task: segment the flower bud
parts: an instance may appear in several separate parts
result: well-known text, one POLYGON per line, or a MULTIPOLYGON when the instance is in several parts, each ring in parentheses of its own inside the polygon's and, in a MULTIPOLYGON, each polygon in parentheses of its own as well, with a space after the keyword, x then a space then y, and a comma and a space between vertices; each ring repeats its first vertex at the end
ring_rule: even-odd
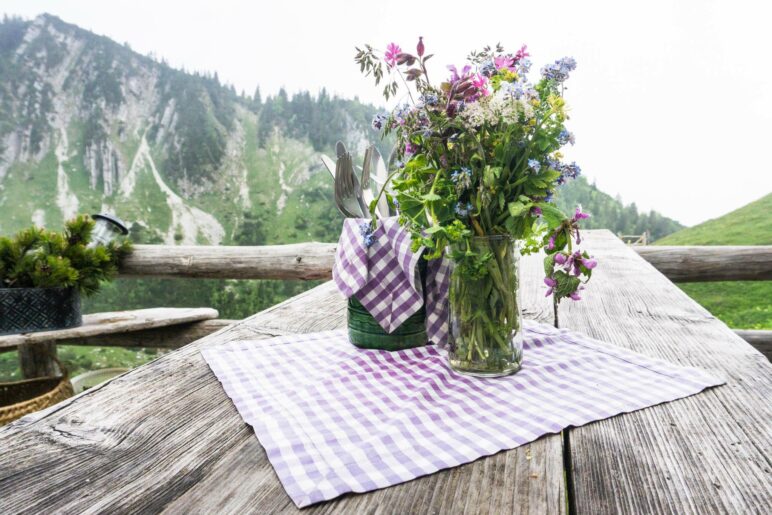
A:
POLYGON ((419 41, 417 45, 417 55, 421 58, 424 54, 425 48, 422 39, 424 38, 420 37, 419 36, 419 41))

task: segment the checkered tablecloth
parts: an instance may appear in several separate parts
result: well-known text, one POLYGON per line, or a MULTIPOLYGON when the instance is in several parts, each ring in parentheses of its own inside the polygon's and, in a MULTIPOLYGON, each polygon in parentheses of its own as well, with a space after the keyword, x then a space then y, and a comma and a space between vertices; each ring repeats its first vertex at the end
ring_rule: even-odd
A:
POLYGON ((691 395, 724 382, 695 368, 677 366, 549 326, 530 324, 525 329, 523 369, 515 375, 494 379, 473 378, 457 374, 449 368, 444 351, 433 345, 395 352, 359 349, 349 344, 345 330, 282 337, 266 340, 233 342, 201 351, 245 421, 252 426, 289 497, 299 508, 350 492, 364 492, 390 486, 528 443, 546 434, 691 395))
MULTIPOLYGON (((372 233, 372 242, 368 247, 362 232, 362 226, 370 223, 369 219, 346 218, 338 244, 333 272, 333 279, 338 288, 345 297, 355 296, 387 333, 393 332, 423 305, 424 299, 421 282, 418 277, 417 268, 422 252, 411 252, 411 237, 399 224, 397 216, 378 221, 377 227, 372 233)), ((445 258, 427 262, 426 297, 427 336, 431 343, 443 345, 448 334, 447 297, 449 278, 449 263, 445 258)))

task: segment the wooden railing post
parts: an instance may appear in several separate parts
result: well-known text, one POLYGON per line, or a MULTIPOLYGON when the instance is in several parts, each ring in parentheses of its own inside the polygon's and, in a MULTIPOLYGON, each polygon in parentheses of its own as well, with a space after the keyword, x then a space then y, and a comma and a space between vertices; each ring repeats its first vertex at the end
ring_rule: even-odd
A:
POLYGON ((57 346, 55 342, 43 342, 39 343, 26 343, 19 345, 18 350, 19 360, 23 378, 28 379, 40 377, 56 376, 60 374, 59 368, 56 363, 55 358, 57 355, 57 346))

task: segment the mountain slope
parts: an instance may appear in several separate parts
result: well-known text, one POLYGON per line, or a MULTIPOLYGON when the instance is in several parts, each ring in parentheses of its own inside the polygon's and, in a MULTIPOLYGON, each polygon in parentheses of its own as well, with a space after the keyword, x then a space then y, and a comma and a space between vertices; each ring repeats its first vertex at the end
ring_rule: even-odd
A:
MULTIPOLYGON (((722 282, 679 285, 685 292, 732 328, 758 329, 772 329, 772 281, 749 281, 747 282, 722 282)), ((758 200, 720 217, 680 231, 656 241, 654 245, 772 245, 772 225, 769 221, 769 217, 772 212, 772 194, 769 194, 758 200)))
POLYGON ((770 223, 770 215, 772 211, 772 192, 760 199, 718 218, 710 220, 698 225, 671 234, 655 242, 656 245, 772 245, 772 223, 770 223))
MULTIPOLYGON (((6 19, 0 25, 0 189, 0 233, 13 232, 32 223, 56 227, 77 212, 109 211, 127 220, 148 241, 195 244, 232 243, 238 235, 246 213, 262 219, 268 226, 295 225, 295 214, 316 211, 307 198, 308 190, 322 189, 329 203, 332 191, 315 152, 331 150, 334 137, 344 139, 357 150, 376 136, 368 124, 376 108, 329 96, 323 90, 315 99, 306 93, 289 99, 284 92, 263 102, 239 94, 220 83, 216 75, 186 74, 46 14, 32 20, 6 19)), ((283 240, 289 231, 279 228, 266 232, 267 241, 283 240)), ((309 230, 301 236, 314 237, 309 230)))

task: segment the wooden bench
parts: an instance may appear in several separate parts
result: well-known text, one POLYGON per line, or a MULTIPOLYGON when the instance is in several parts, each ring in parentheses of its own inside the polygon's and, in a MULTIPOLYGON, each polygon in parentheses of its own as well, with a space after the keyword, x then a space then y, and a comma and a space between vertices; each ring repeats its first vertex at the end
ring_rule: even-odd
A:
POLYGON ((25 378, 53 375, 58 372, 52 357, 56 355, 56 344, 83 344, 100 345, 106 337, 122 338, 126 345, 130 345, 132 339, 152 331, 158 347, 166 347, 158 337, 160 329, 166 328, 181 329, 189 329, 192 324, 217 318, 218 314, 217 310, 209 308, 155 308, 129 311, 109 312, 84 315, 82 326, 67 329, 0 336, 0 351, 18 349, 22 373, 25 378))

